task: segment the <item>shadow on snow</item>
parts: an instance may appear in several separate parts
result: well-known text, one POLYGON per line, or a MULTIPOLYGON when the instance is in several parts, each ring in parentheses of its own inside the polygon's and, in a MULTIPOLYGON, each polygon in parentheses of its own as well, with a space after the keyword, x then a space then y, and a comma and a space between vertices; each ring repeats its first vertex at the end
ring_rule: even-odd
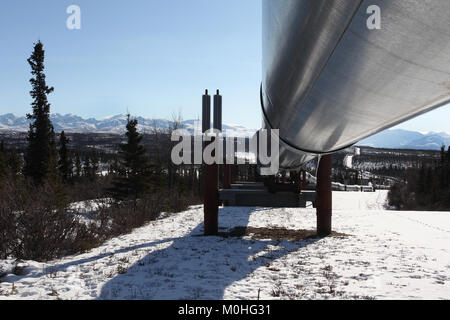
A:
MULTIPOLYGON (((143 248, 165 243, 171 242, 168 247, 150 253, 128 268, 124 274, 118 274, 103 286, 100 294, 99 299, 157 299, 161 300, 170 299, 223 299, 226 288, 234 283, 250 276, 255 270, 268 264, 277 259, 319 240, 320 238, 307 239, 302 241, 274 240, 259 240, 238 238, 208 237, 203 236, 203 222, 187 235, 136 246, 130 249, 143 248)), ((227 226, 227 228, 222 227, 220 231, 239 226, 247 226, 251 214, 257 214, 258 209, 252 208, 238 208, 243 213, 238 217, 227 217, 229 211, 237 208, 220 208, 220 226, 227 226)), ((242 292, 241 299, 256 299, 258 294, 258 288, 250 288, 251 292, 242 292)), ((129 248, 117 252, 128 252, 129 248)))

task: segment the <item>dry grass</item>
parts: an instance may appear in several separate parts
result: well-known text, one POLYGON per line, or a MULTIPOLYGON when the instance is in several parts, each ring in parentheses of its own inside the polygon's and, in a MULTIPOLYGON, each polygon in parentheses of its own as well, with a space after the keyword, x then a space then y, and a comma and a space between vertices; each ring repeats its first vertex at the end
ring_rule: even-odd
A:
MULTIPOLYGON (((234 228, 228 232, 220 232, 219 235, 226 238, 229 237, 241 237, 248 236, 254 239, 262 240, 263 239, 278 240, 301 241, 311 239, 323 238, 318 236, 315 230, 293 230, 282 228, 266 228, 244 227, 239 226, 234 228)), ((333 232, 329 237, 344 237, 349 236, 342 233, 333 232)))

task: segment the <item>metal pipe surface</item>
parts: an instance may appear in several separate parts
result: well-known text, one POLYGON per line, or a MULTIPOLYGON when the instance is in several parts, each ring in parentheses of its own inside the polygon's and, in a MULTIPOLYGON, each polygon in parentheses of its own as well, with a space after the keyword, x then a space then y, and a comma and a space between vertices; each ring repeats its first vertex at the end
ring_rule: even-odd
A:
POLYGON ((284 168, 296 168, 320 154, 328 154, 352 145, 362 139, 450 102, 450 0, 369 0, 263 0, 263 76, 261 88, 261 101, 265 128, 280 129, 280 165, 284 168), (368 9, 373 4, 381 9, 381 29, 372 30, 367 27, 368 9))

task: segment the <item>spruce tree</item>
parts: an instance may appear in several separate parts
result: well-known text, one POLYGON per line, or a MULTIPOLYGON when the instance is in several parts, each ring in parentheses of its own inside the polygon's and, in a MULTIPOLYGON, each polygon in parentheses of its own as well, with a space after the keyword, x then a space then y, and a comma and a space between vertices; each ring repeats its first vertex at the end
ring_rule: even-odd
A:
POLYGON ((68 200, 66 191, 64 187, 62 177, 58 169, 58 160, 57 156, 58 156, 56 139, 54 130, 52 125, 51 129, 50 140, 49 146, 50 144, 49 168, 46 179, 45 181, 49 184, 53 191, 58 208, 63 208, 68 204, 68 200))
POLYGON ((61 181, 61 177, 58 170, 58 154, 57 149, 56 136, 52 125, 51 127, 50 133, 49 152, 50 150, 49 157, 49 162, 48 166, 49 168, 46 179, 50 183, 54 185, 59 184, 61 181))
POLYGON ((418 179, 417 190, 419 194, 423 194, 426 193, 427 188, 426 181, 426 173, 425 166, 422 164, 418 172, 418 179))
POLYGON ((89 155, 85 155, 83 163, 83 176, 89 178, 91 173, 91 168, 89 155))
POLYGON ((149 191, 151 187, 151 169, 148 158, 145 154, 146 150, 141 144, 143 136, 138 133, 136 127, 138 123, 136 119, 131 120, 128 114, 126 129, 127 143, 120 145, 119 157, 120 159, 117 168, 116 167, 117 173, 112 182, 113 186, 108 190, 114 199, 119 200, 133 200, 136 206, 137 199, 149 191))
POLYGON ((91 161, 90 174, 89 174, 91 181, 93 181, 97 179, 97 173, 99 169, 99 160, 98 153, 95 148, 94 148, 91 153, 91 161))
POLYGON ((5 149, 3 139, 0 143, 0 179, 6 175, 7 174, 8 166, 8 161, 7 154, 5 149))
POLYGON ((28 61, 33 76, 30 80, 32 87, 30 94, 33 100, 32 104, 33 114, 27 114, 27 118, 34 120, 30 125, 28 135, 28 146, 25 152, 24 158, 25 158, 24 174, 33 180, 35 184, 40 184, 50 176, 55 176, 56 168, 56 147, 53 127, 50 118, 50 105, 47 99, 47 95, 54 91, 54 87, 47 87, 44 71, 44 52, 42 43, 39 41, 34 45, 34 50, 28 61))
POLYGON ((75 160, 75 175, 78 179, 79 178, 81 177, 83 173, 82 172, 82 167, 81 160, 79 154, 80 153, 76 153, 75 160))
POLYGON ((117 158, 114 158, 113 162, 114 163, 110 164, 109 169, 109 174, 114 175, 118 172, 119 168, 119 162, 117 158))
POLYGON ((8 160, 8 165, 13 175, 17 175, 21 172, 22 166, 23 165, 22 160, 18 153, 14 150, 11 150, 10 153, 8 160))
POLYGON ((63 182, 68 182, 72 175, 72 163, 70 155, 70 151, 68 148, 68 144, 70 141, 66 136, 64 131, 62 131, 60 137, 59 142, 60 146, 59 151, 59 155, 58 168, 60 172, 63 182))
POLYGON ((4 145, 3 139, 0 143, 0 177, 9 174, 15 176, 20 173, 22 166, 22 161, 20 157, 17 152, 13 149, 8 151, 4 145))
POLYGON ((83 173, 84 177, 88 178, 91 182, 92 181, 96 180, 97 176, 97 172, 99 168, 99 161, 97 152, 94 148, 90 153, 91 154, 86 154, 84 158, 83 173))

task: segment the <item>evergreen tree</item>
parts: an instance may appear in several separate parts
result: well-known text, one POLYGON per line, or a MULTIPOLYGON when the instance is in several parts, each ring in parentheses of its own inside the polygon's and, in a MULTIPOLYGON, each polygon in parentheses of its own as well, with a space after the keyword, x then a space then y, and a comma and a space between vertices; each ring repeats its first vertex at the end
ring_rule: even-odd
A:
POLYGON ((35 44, 33 53, 27 61, 31 67, 33 76, 30 80, 32 87, 30 94, 33 99, 32 106, 33 110, 33 114, 27 114, 27 118, 34 120, 30 125, 28 136, 28 146, 25 152, 25 161, 24 174, 32 179, 36 184, 40 184, 51 175, 55 177, 56 167, 56 147, 54 133, 52 124, 50 120, 50 105, 47 99, 47 95, 54 91, 54 87, 47 87, 44 71, 44 52, 42 43, 39 41, 35 44))
POLYGON ((118 159, 116 158, 115 157, 112 164, 110 164, 109 169, 109 174, 112 174, 113 175, 117 173, 119 169, 120 168, 118 159))
POLYGON ((450 147, 449 145, 447 151, 447 155, 446 159, 447 165, 450 165, 450 147))
POLYGON ((116 169, 117 173, 112 182, 113 186, 108 190, 114 199, 119 200, 132 200, 136 203, 137 199, 150 190, 151 186, 151 170, 148 159, 145 154, 146 152, 145 148, 141 145, 142 137, 137 131, 136 127, 138 123, 136 119, 131 120, 129 114, 128 116, 126 128, 127 143, 121 144, 119 154, 120 160, 116 169))
POLYGON ((75 158, 75 175, 78 179, 79 178, 82 176, 83 172, 83 170, 79 153, 77 151, 75 158))
POLYGON ((6 151, 5 149, 3 139, 0 143, 0 179, 6 175, 7 174, 8 166, 8 161, 6 151))
POLYGON ((427 189, 426 180, 426 173, 424 165, 422 164, 418 173, 418 181, 417 190, 419 194, 423 194, 426 193, 427 189))
POLYGON ((48 165, 49 169, 46 178, 48 182, 54 186, 61 183, 61 177, 58 170, 58 156, 56 138, 54 130, 52 125, 50 132, 49 151, 50 151, 49 156, 49 163, 48 165))
POLYGON ((99 162, 98 155, 95 149, 93 149, 91 153, 84 156, 83 167, 82 172, 83 170, 83 176, 87 178, 92 181, 94 181, 97 177, 97 172, 99 168, 99 162))
POLYGON ((18 175, 21 171, 22 167, 22 160, 18 153, 14 150, 11 150, 10 153, 8 161, 8 165, 11 171, 14 175, 18 175))
POLYGON ((15 150, 7 150, 4 145, 4 141, 0 141, 0 178, 8 174, 11 174, 11 177, 15 176, 20 172, 22 165, 22 161, 20 157, 15 150))
MULTIPOLYGON (((449 159, 448 152, 445 151, 445 146, 442 146, 441 151, 441 157, 439 167, 439 181, 440 185, 439 185, 441 189, 446 189, 449 185, 449 159)), ((450 151, 450 146, 449 149, 450 151)))
POLYGON ((59 145, 60 143, 59 154, 58 169, 59 169, 63 182, 68 182, 72 175, 72 162, 70 156, 70 152, 68 148, 68 144, 70 141, 65 135, 65 131, 62 131, 60 136, 59 145))
POLYGON ((89 155, 85 155, 83 163, 83 174, 85 177, 89 177, 90 176, 91 168, 89 155))
POLYGON ((91 153, 91 163, 89 176, 92 181, 94 181, 97 177, 97 173, 99 169, 99 159, 97 151, 94 148, 91 153))

